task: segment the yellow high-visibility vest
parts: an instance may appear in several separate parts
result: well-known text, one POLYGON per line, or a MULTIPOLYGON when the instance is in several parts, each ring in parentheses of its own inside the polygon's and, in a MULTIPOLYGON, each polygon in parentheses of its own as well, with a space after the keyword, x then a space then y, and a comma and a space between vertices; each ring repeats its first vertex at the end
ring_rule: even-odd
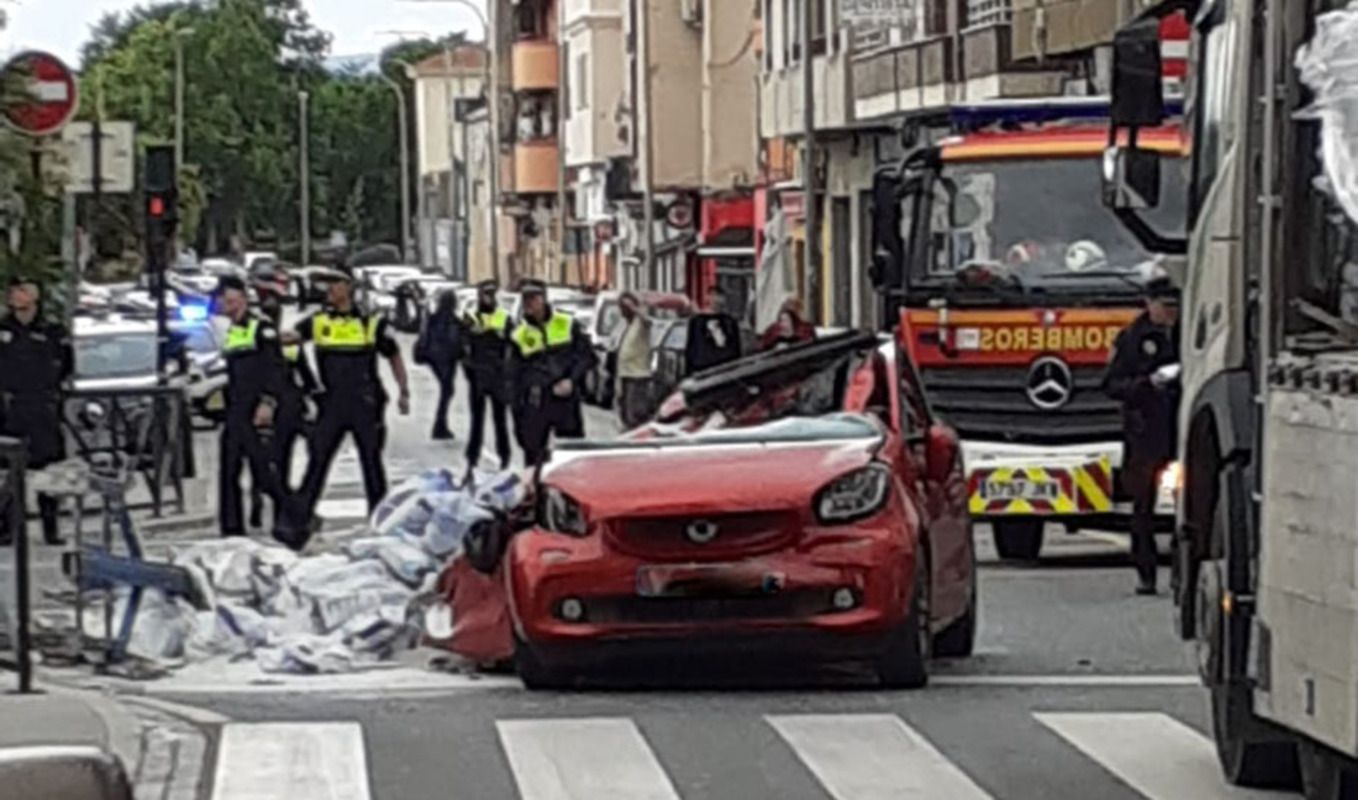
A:
POLYGON ((287 345, 282 348, 283 358, 290 363, 295 363, 300 359, 301 353, 301 349, 299 345, 287 345))
POLYGON ((357 316, 336 317, 323 312, 315 315, 312 322, 312 338, 317 348, 323 350, 364 350, 373 347, 377 340, 377 331, 381 318, 373 316, 367 319, 357 316))
POLYGON ((490 332, 503 333, 508 326, 509 316, 503 308, 497 308, 493 313, 478 313, 474 319, 474 330, 478 333, 490 332))
POLYGON ((527 357, 552 349, 568 345, 572 340, 573 320, 567 313, 555 312, 543 330, 529 323, 520 324, 515 330, 512 338, 522 356, 527 357))
POLYGON ((233 323, 228 330, 223 350, 227 354, 237 353, 256 349, 259 320, 255 318, 250 318, 247 324, 243 325, 233 323))

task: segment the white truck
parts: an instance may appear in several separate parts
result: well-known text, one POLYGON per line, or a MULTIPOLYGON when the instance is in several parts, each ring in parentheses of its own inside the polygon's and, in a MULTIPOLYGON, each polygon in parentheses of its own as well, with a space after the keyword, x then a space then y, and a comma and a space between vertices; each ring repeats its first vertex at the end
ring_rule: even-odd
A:
POLYGON ((1195 643, 1202 680, 1210 691, 1213 727, 1223 771, 1234 784, 1301 787, 1309 800, 1358 799, 1358 302, 1358 47, 1358 7, 1345 0, 1177 0, 1151 8, 1116 37, 1111 118, 1119 138, 1105 156, 1104 198, 1133 229, 1151 237, 1140 210, 1155 206, 1161 162, 1137 146, 1136 132, 1163 120, 1155 18, 1184 9, 1195 19, 1187 103, 1191 148, 1188 240, 1176 243, 1185 252, 1181 432, 1182 484, 1173 557, 1179 633, 1195 643))

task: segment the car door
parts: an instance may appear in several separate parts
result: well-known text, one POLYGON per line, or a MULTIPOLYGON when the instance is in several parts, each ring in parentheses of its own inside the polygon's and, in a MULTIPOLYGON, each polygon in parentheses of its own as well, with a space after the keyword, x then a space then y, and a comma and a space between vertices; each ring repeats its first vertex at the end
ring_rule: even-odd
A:
POLYGON ((970 599, 975 566, 970 517, 966 502, 966 488, 961 466, 959 438, 955 432, 935 418, 927 403, 921 380, 907 351, 898 347, 896 360, 903 438, 910 443, 911 457, 920 476, 919 495, 927 525, 931 549, 933 577, 932 611, 936 623, 942 625, 965 613, 970 599), (951 440, 951 463, 946 465, 946 479, 936 480, 930 477, 929 444, 930 436, 941 436, 951 440))

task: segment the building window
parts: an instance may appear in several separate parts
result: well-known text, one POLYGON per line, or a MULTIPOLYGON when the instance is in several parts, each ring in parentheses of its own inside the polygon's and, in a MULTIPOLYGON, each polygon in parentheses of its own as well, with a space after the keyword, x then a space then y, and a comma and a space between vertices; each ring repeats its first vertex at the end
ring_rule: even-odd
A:
POLYGON ((824 55, 827 51, 827 39, 826 14, 827 0, 808 0, 812 3, 811 12, 811 47, 813 55, 824 55))
POLYGON ((589 106, 589 86, 588 53, 581 53, 575 57, 575 68, 573 82, 574 97, 573 110, 586 110, 589 106))

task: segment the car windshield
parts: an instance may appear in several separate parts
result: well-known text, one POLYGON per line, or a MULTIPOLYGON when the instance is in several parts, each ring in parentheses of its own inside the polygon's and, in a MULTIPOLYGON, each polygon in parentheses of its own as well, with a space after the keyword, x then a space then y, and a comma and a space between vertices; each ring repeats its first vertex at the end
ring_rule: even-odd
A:
MULTIPOLYGON (((1096 286, 1100 289, 1135 289, 1148 273, 1154 258, 1098 200, 1101 183, 1101 160, 1097 158, 1060 159, 969 162, 947 165, 935 185, 936 202, 931 205, 931 244, 926 279, 951 276, 974 264, 997 265, 1023 287, 1041 287, 1045 292, 1080 291, 1096 286)), ((1153 228, 1167 235, 1182 235, 1185 217, 1186 184, 1179 161, 1167 160, 1162 171, 1161 205, 1147 217, 1153 228)))
POLYGON ((157 368, 156 337, 153 331, 90 335, 75 338, 75 376, 80 379, 101 379, 142 377, 155 374, 157 368))

